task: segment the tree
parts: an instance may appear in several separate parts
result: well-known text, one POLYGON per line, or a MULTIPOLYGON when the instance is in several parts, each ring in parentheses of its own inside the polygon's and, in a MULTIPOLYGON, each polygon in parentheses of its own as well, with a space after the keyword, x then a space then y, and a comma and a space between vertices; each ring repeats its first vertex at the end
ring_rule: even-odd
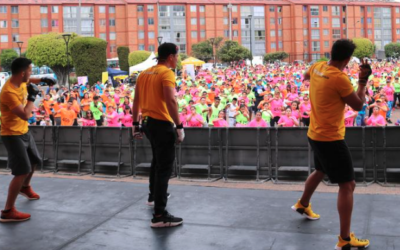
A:
POLYGON ((354 52, 353 56, 358 58, 361 59, 365 57, 372 57, 375 51, 375 47, 373 43, 369 39, 365 38, 354 38, 353 41, 356 45, 356 48, 354 52))
POLYGON ((279 60, 283 60, 287 58, 288 56, 289 58, 289 54, 288 54, 285 52, 273 52, 271 53, 267 53, 264 57, 264 61, 266 62, 279 60))
POLYGON ((221 47, 217 52, 218 58, 223 62, 227 62, 238 61, 244 59, 249 59, 251 60, 253 58, 250 51, 246 48, 242 46, 237 42, 235 41, 228 40, 224 42, 224 43, 221 47))
POLYGON ((189 56, 187 54, 183 53, 179 53, 179 55, 182 61, 188 58, 189 56))
POLYGON ((11 64, 14 59, 18 58, 18 54, 15 50, 11 49, 6 49, 2 51, 0 55, 0 63, 3 71, 10 71, 11 69, 11 64))
POLYGON ((120 46, 122 47, 118 47, 117 50, 119 61, 120 68, 121 70, 129 72, 129 64, 128 59, 130 51, 128 47, 120 46))
MULTIPOLYGON (((28 46, 26 54, 26 57, 32 60, 35 65, 40 67, 45 65, 51 68, 57 76, 58 82, 61 85, 65 85, 67 80, 68 73, 72 67, 72 60, 70 56, 70 69, 68 69, 67 64, 66 47, 65 42, 61 34, 57 33, 49 33, 31 37, 28 41, 28 46)), ((78 37, 76 34, 72 34, 69 46, 70 49, 71 43, 74 39, 78 37)))
POLYGON ((151 52, 147 51, 134 51, 130 53, 128 58, 129 64, 129 66, 133 66, 143 62, 151 55, 151 52))
POLYGON ((396 42, 394 43, 390 43, 386 45, 385 44, 384 50, 385 48, 385 53, 386 57, 396 57, 396 58, 400 56, 400 43, 396 42))
POLYGON ((215 37, 213 43, 211 43, 211 39, 201 42, 192 45, 192 56, 196 57, 197 58, 206 62, 212 59, 213 59, 213 45, 214 47, 214 52, 217 59, 217 52, 220 47, 223 40, 223 38, 221 37, 215 37))
POLYGON ((102 39, 97 38, 93 37, 80 37, 75 39, 71 44, 71 53, 77 76, 88 76, 89 83, 92 84, 96 83, 97 81, 101 81, 102 76, 102 72, 106 71, 107 65, 107 59, 106 55, 107 49, 107 42, 102 39))

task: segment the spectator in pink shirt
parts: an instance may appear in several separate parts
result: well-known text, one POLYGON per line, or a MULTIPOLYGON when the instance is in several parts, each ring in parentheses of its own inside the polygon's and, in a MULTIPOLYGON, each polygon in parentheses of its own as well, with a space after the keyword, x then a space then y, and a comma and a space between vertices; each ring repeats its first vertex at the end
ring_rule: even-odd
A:
POLYGON ((86 114, 85 118, 82 118, 78 120, 82 122, 82 126, 86 127, 87 126, 96 126, 96 121, 93 116, 93 114, 91 110, 87 110, 89 111, 86 111, 86 114))
POLYGON ((296 117, 297 120, 300 121, 300 117, 299 104, 297 101, 292 101, 290 106, 292 111, 292 116, 296 117))
POLYGON ((303 98, 303 101, 300 106, 300 110, 301 118, 303 124, 308 127, 310 123, 310 122, 311 104, 310 104, 308 95, 303 98))
POLYGON ((274 117, 271 121, 271 126, 274 127, 278 122, 282 113, 283 106, 283 102, 280 96, 280 92, 275 90, 274 97, 274 98, 270 100, 270 106, 272 113, 274 116, 274 117))
POLYGON ((262 113, 259 111, 257 111, 256 114, 255 119, 251 121, 248 125, 248 127, 268 127, 268 125, 262 118, 262 113))
POLYGON ((368 118, 368 117, 365 118, 366 124, 369 126, 385 126, 386 124, 385 118, 381 115, 380 114, 380 109, 378 106, 374 106, 372 115, 368 118))
POLYGON ((392 123, 391 119, 390 121, 391 116, 391 112, 394 105, 393 100, 394 102, 394 97, 395 89, 393 85, 391 85, 391 77, 388 77, 386 81, 387 86, 383 87, 383 91, 386 96, 388 108, 388 112, 386 114, 386 120, 388 123, 392 123))
POLYGON ((297 88, 294 86, 291 87, 291 92, 287 94, 287 99, 291 102, 295 100, 295 99, 299 97, 298 93, 297 92, 297 88))
POLYGON ((344 114, 345 120, 344 120, 346 128, 347 127, 353 127, 354 125, 354 120, 356 116, 357 118, 358 112, 353 111, 347 104, 345 107, 344 114))
POLYGON ((132 117, 132 113, 131 109, 129 105, 125 105, 124 108, 123 112, 120 115, 120 120, 122 124, 122 126, 127 127, 132 127, 133 118, 132 117))
POLYGON ((296 117, 292 116, 292 112, 291 107, 287 107, 285 110, 285 114, 281 116, 278 122, 279 127, 295 127, 299 126, 299 123, 296 117))
POLYGON ((191 106, 190 110, 191 112, 187 116, 188 127, 203 127, 204 122, 203 118, 200 114, 196 113, 196 108, 193 106, 191 106))
MULTIPOLYGON (((184 107, 183 109, 182 107, 182 111, 179 115, 180 120, 183 124, 184 127, 187 127, 188 126, 187 117, 187 113, 188 113, 187 111, 188 109, 184 107)), ((190 110, 190 107, 189 108, 190 110)))
POLYGON ((114 127, 120 127, 121 125, 119 121, 120 116, 118 114, 113 106, 109 106, 106 115, 105 114, 107 121, 107 126, 114 127))
POLYGON ((225 112, 226 111, 222 110, 218 113, 218 118, 213 120, 212 122, 213 122, 214 127, 227 127, 228 125, 227 121, 225 119, 225 112))

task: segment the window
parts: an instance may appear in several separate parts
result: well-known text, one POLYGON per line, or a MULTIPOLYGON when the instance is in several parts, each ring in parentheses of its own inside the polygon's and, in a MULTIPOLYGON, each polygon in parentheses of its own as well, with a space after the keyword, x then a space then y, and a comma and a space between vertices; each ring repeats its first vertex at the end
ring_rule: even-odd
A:
POLYGON ((149 45, 148 48, 148 50, 153 52, 154 50, 155 52, 155 46, 153 45, 149 45))
POLYGON ((307 10, 307 6, 305 5, 303 5, 303 12, 306 12, 307 10))
POLYGON ((316 28, 320 27, 319 26, 319 18, 311 18, 311 27, 316 28))
POLYGON ((138 50, 145 50, 145 46, 143 44, 139 44, 138 46, 138 50))
POLYGON ((363 16, 360 20, 360 23, 363 24, 364 24, 364 18, 363 16))
POLYGON ((197 6, 195 5, 191 5, 190 8, 191 13, 192 12, 196 12, 197 10, 197 6))
POLYGON ((0 6, 0 13, 7 13, 7 6, 0 6))
POLYGON ((199 11, 201 12, 205 12, 205 6, 199 6, 199 11))
POLYGON ((372 23, 372 18, 367 18, 367 23, 370 24, 372 23))
POLYGON ((341 37, 341 33, 339 29, 333 29, 332 32, 332 38, 335 39, 340 39, 341 37))
POLYGON ((329 30, 328 29, 324 29, 323 32, 324 37, 325 36, 329 36, 329 30))
POLYGON ((12 14, 16 14, 20 11, 19 10, 18 6, 11 6, 11 12, 12 14))
POLYGON ((228 9, 226 5, 224 5, 223 8, 223 12, 227 12, 228 10, 228 9))
POLYGON ((197 25, 197 18, 191 18, 191 25, 197 25))
POLYGON ((400 24, 400 18, 396 18, 396 24, 400 24))
POLYGON ((229 37, 229 30, 224 30, 224 37, 230 38, 229 37))
POLYGON ((105 13, 106 11, 106 7, 104 6, 99 6, 99 13, 105 13))
POLYGON ((283 48, 283 44, 282 41, 279 41, 278 45, 279 43, 279 49, 283 48))
POLYGON ((306 25, 308 24, 308 19, 309 18, 305 17, 303 19, 303 24, 306 25))
POLYGON ((368 35, 372 35, 372 29, 368 29, 367 33, 368 31, 368 35))
POLYGON ((105 40, 106 40, 106 33, 100 33, 100 37, 98 38, 105 40))
POLYGON ((340 14, 340 7, 338 6, 334 6, 330 7, 332 8, 332 15, 335 16, 339 16, 340 14))
POLYGON ((332 18, 332 27, 336 28, 339 27, 340 27, 340 18, 332 18))
POLYGON ((232 12, 237 12, 238 8, 237 10, 237 5, 233 5, 232 8, 232 12))
POLYGON ((116 51, 116 45, 110 45, 110 53, 115 53, 116 51))
POLYGON ((154 12, 154 5, 147 5, 147 11, 150 12, 154 12))
POLYGON ((265 23, 264 19, 254 19, 254 28, 256 29, 260 29, 265 30, 265 23))
POLYGON ((247 17, 247 16, 252 14, 251 7, 249 6, 241 6, 241 16, 243 17, 247 17))
POLYGON ((238 24, 238 18, 233 18, 232 20, 232 24, 238 24))
POLYGON ((260 7, 254 6, 256 7, 253 7, 254 16, 257 17, 264 17, 264 7, 260 7))
POLYGON ((282 23, 282 18, 278 18, 278 24, 281 25, 282 23))
POLYGON ((228 25, 228 18, 226 17, 224 17, 223 20, 224 25, 228 25))
POLYGON ((138 39, 144 39, 144 31, 139 31, 138 34, 138 39))
POLYGON ((271 42, 271 49, 276 49, 276 43, 275 42, 271 42))
POLYGON ((155 35, 155 33, 153 32, 148 32, 148 38, 150 39, 154 39, 155 35))
POLYGON ((364 6, 360 6, 360 11, 361 15, 363 15, 365 11, 365 7, 364 6))
POLYGON ((270 30, 270 35, 271 37, 275 37, 276 35, 276 34, 275 30, 270 30))
POLYGON ((329 58, 330 58, 330 53, 329 52, 325 52, 324 55, 324 57, 329 58))
POLYGON ((396 29, 396 34, 399 35, 400 35, 400 29, 396 29))
POLYGON ((282 37, 283 32, 281 31, 283 30, 278 30, 278 36, 281 37, 282 37))
POLYGON ((270 12, 275 12, 275 7, 274 6, 270 6, 269 9, 270 12))
POLYGON ((19 28, 19 20, 17 19, 12 19, 12 28, 19 28))
POLYGON ((43 14, 47 14, 48 13, 48 9, 47 6, 41 6, 40 9, 40 13, 43 14))
POLYGON ((282 6, 278 6, 277 9, 278 13, 281 13, 282 11, 282 6))
POLYGON ((400 13, 400 8, 399 7, 395 7, 397 8, 395 9, 396 13, 400 13))
POLYGON ((41 27, 48 27, 48 19, 41 19, 41 27))
POLYGON ((303 45, 307 50, 308 46, 308 41, 304 41, 303 44, 303 45))
POLYGON ((311 33, 311 39, 315 40, 319 40, 320 38, 320 31, 318 30, 312 30, 311 33))
POLYGON ((238 37, 238 31, 237 30, 233 30, 232 33, 233 33, 233 37, 238 37))
POLYGON ((19 34, 12 34, 12 41, 15 42, 20 41, 19 36, 19 34))
POLYGON ((106 19, 99 19, 100 26, 106 26, 106 19))
POLYGON ((110 40, 116 40, 116 33, 114 32, 110 32, 110 37, 109 35, 110 40))
POLYGON ((144 24, 144 19, 142 18, 138 18, 138 24, 139 26, 143 26, 144 24))
POLYGON ((200 25, 205 25, 205 18, 200 18, 200 25))
POLYGON ((319 14, 319 6, 311 6, 310 9, 312 17, 313 16, 318 16, 319 14))
POLYGON ((342 20, 344 25, 346 22, 346 18, 344 17, 342 20))
POLYGON ((58 27, 58 20, 52 20, 52 27, 58 27))
POLYGON ((198 31, 191 31, 191 38, 195 38, 196 39, 198 35, 197 32, 198 31))
POLYGON ((318 41, 314 41, 310 44, 312 44, 312 50, 313 52, 318 51, 320 51, 320 42, 318 41))
POLYGON ((109 13, 115 13, 115 6, 109 6, 109 13))
POLYGON ((323 23, 325 24, 329 24, 329 18, 325 17, 323 19, 323 23))
POLYGON ((109 26, 115 26, 115 19, 109 19, 109 26))
POLYGON ((270 18, 270 24, 275 24, 275 18, 270 18))
POLYGON ((329 41, 324 41, 324 48, 329 48, 329 41))
POLYGON ((8 35, 1 35, 1 42, 4 43, 8 42, 8 35))
POLYGON ((258 41, 264 41, 265 39, 265 31, 255 31, 255 40, 258 41))
POLYGON ((144 6, 142 5, 138 5, 137 8, 137 12, 143 12, 144 6))
POLYGON ((306 36, 308 35, 308 30, 307 29, 303 29, 303 35, 306 36))
POLYGON ((154 25, 154 19, 152 18, 148 18, 148 25, 154 25))
POLYGON ((52 13, 58 13, 59 11, 58 6, 52 6, 51 9, 52 13))
POLYGON ((323 6, 323 12, 327 12, 328 10, 328 6, 323 6))
POLYGON ((7 21, 5 20, 1 20, 0 23, 0 28, 7 28, 7 21))
POLYGON ((206 32, 203 30, 200 31, 200 36, 201 38, 205 38, 206 36, 206 32))
POLYGON ((371 12, 371 7, 367 7, 367 11, 368 13, 371 12))

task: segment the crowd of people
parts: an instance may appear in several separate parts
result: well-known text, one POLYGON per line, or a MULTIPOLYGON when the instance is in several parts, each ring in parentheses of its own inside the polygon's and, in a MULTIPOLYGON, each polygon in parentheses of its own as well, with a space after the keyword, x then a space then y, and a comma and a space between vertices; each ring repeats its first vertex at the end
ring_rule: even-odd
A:
MULTIPOLYGON (((310 122, 311 106, 309 99, 309 81, 303 81, 303 75, 310 65, 301 63, 287 64, 283 65, 277 63, 264 65, 237 67, 232 66, 224 69, 198 70, 195 79, 184 73, 176 79, 176 96, 179 107, 180 117, 186 127, 283 127, 289 127, 308 126, 310 122)), ((41 98, 35 103, 37 107, 29 121, 29 125, 92 126, 108 126, 117 127, 124 126, 128 127, 132 126, 132 116, 131 112, 135 87, 129 79, 115 85, 98 82, 92 86, 88 84, 80 85, 76 84, 71 87, 70 91, 65 87, 58 88, 55 86, 42 89, 41 98)), ((361 111, 357 112, 348 107, 344 109, 345 126, 385 126, 392 123, 392 110, 400 106, 400 87, 399 74, 400 62, 374 61, 370 63, 374 72, 368 83, 366 95, 366 103, 361 111)), ((357 88, 358 72, 359 64, 352 62, 345 70, 354 87, 357 88)))

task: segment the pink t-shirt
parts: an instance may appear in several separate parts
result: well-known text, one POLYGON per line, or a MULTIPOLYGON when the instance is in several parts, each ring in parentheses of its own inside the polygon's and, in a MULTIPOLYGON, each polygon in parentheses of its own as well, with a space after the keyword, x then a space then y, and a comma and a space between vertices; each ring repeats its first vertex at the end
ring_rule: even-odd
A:
POLYGON ((213 122, 214 127, 227 127, 228 125, 229 124, 225 121, 227 120, 221 119, 217 118, 219 119, 215 119, 213 122))
POLYGON ((128 113, 128 114, 121 113, 120 116, 121 123, 126 127, 132 127, 132 124, 133 120, 132 115, 128 113))
POLYGON ((298 110, 292 110, 292 116, 297 117, 295 118, 300 119, 300 111, 298 110))
POLYGON ((268 125, 262 118, 258 123, 256 119, 252 120, 248 125, 248 127, 268 127, 268 125))
POLYGON ((282 115, 279 120, 278 123, 279 124, 286 123, 282 126, 285 127, 293 127, 295 124, 291 118, 296 119, 296 117, 292 116, 290 118, 285 115, 282 115))
MULTIPOLYGON (((355 117, 350 117, 352 118, 345 118, 345 125, 346 127, 350 127, 354 126, 354 121, 355 117)), ((347 116, 351 116, 351 115, 355 114, 355 112, 350 110, 345 113, 345 117, 347 116)))
POLYGON ((188 127, 203 127, 203 122, 204 124, 203 117, 199 114, 197 114, 193 116, 188 122, 188 127))
POLYGON ((114 96, 114 100, 117 105, 121 104, 120 103, 120 95, 119 94, 115 94, 114 96))
POLYGON ((383 88, 384 90, 388 101, 393 101, 394 99, 394 94, 395 90, 393 86, 386 86, 383 88))
POLYGON ((271 110, 272 114, 276 117, 277 116, 281 116, 283 106, 283 102, 280 98, 279 100, 274 99, 270 102, 271 110))
POLYGON ((385 125, 386 123, 385 119, 380 115, 379 114, 376 118, 374 115, 371 115, 367 121, 367 125, 374 126, 381 125, 385 125))
POLYGON ((180 120, 183 124, 184 127, 187 127, 187 115, 186 115, 182 113, 180 113, 179 116, 180 120))
POLYGON ((299 97, 297 93, 290 93, 287 95, 287 99, 291 101, 293 101, 297 98, 299 97))
POLYGON ((311 112, 311 106, 310 102, 307 104, 303 103, 300 105, 300 109, 301 117, 304 118, 309 118, 309 115, 304 115, 304 112, 311 112))
POLYGON ((118 127, 122 125, 118 121, 120 117, 116 111, 114 111, 110 114, 106 114, 113 117, 111 118, 107 118, 108 126, 113 127, 118 127))
POLYGON ((96 126, 96 120, 92 119, 93 120, 85 119, 83 117, 82 122, 82 126, 96 126))

